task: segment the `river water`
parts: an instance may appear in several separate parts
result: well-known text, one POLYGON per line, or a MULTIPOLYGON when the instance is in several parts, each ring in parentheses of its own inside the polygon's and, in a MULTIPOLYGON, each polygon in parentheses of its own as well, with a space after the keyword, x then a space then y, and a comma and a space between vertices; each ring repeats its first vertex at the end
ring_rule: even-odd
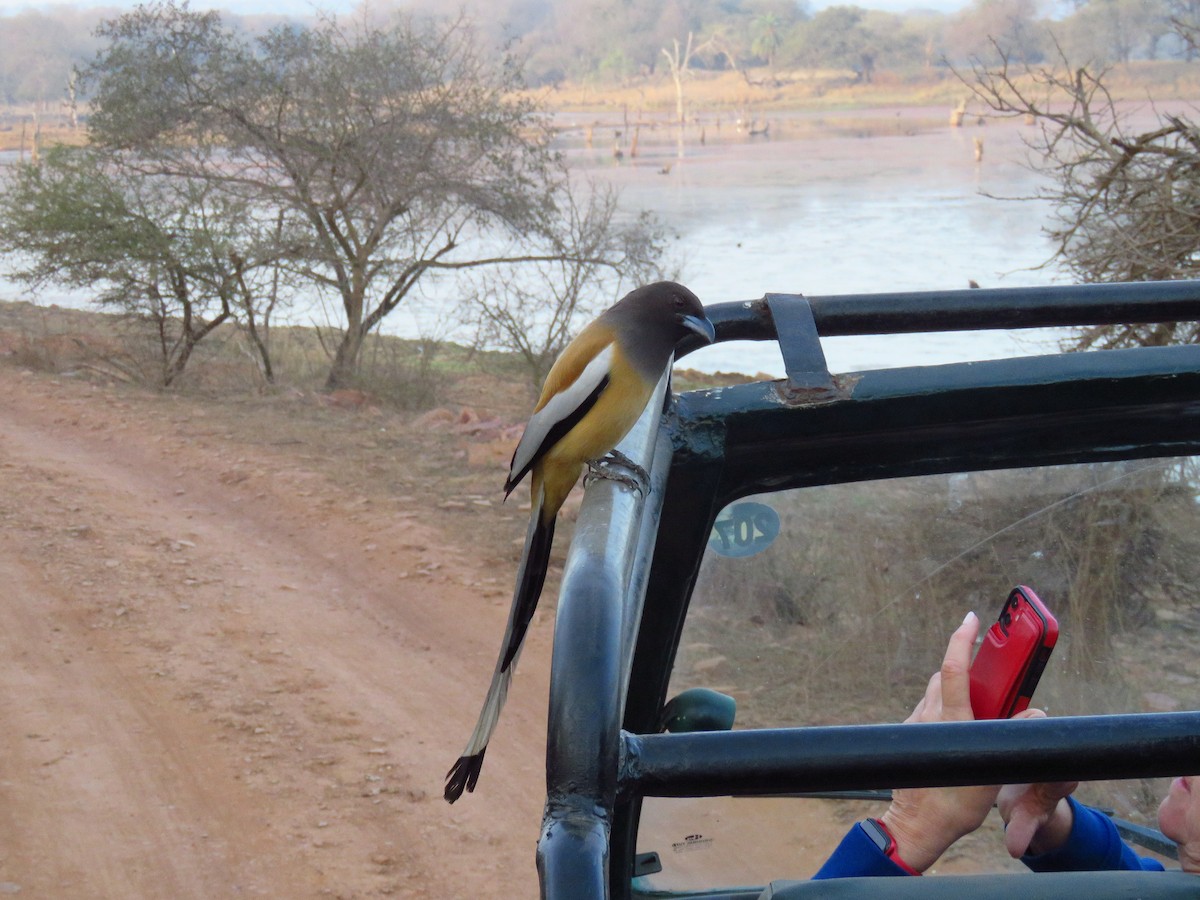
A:
MULTIPOLYGON (((681 279, 707 303, 758 298, 769 292, 794 292, 812 295, 965 288, 972 279, 984 287, 1038 285, 1066 281, 1057 268, 1041 267, 1052 251, 1042 231, 1052 212, 1044 201, 1000 199, 1032 196, 1043 182, 1025 163, 1024 139, 1033 132, 1021 123, 997 121, 951 128, 941 108, 781 114, 755 121, 759 136, 738 128, 732 116, 707 116, 688 129, 682 149, 675 131, 662 125, 634 127, 615 117, 559 115, 561 146, 579 172, 621 188, 624 211, 653 210, 678 236, 671 249, 681 279), (975 160, 976 139, 983 142, 983 159, 975 160), (619 143, 625 156, 617 161, 613 149, 619 143), (636 154, 631 144, 634 129, 639 137, 636 154)), ((1050 332, 1039 332, 831 338, 824 341, 828 361, 833 372, 1000 357, 1054 348, 1050 332)), ((735 343, 706 349, 689 357, 687 365, 704 370, 783 374, 782 358, 774 344, 735 343)), ((445 322, 445 298, 434 298, 432 307, 396 310, 387 331, 411 336, 430 331, 430 321, 445 322)), ((38 302, 84 307, 86 295, 44 292, 38 302)), ((292 314, 292 322, 326 322, 326 312, 315 309, 292 314)), ((26 297, 17 287, 0 280, 0 299, 26 297)))
MULTIPOLYGON (((1067 283, 1058 267, 1042 267, 1053 251, 1042 230, 1053 212, 1045 201, 1001 199, 1033 196, 1046 182, 1028 166, 1024 139, 1034 136, 1030 128, 1012 120, 950 128, 945 110, 907 109, 804 114, 760 120, 757 127, 770 123, 769 138, 737 132, 732 121, 707 124, 702 147, 694 127, 681 159, 672 140, 647 141, 641 131, 637 158, 613 159, 614 128, 593 128, 593 149, 571 148, 576 161, 591 174, 620 186, 626 207, 653 209, 680 234, 677 247, 682 279, 706 302, 753 299, 771 291, 815 295, 967 288, 970 279, 987 288, 1067 283), (983 142, 983 160, 975 160, 975 139, 983 142)), ((1057 333, 1035 331, 833 338, 823 342, 833 372, 1001 357, 1053 348, 1057 333)), ((774 345, 739 343, 710 348, 689 357, 688 364, 707 371, 724 370, 783 374, 782 361, 774 345)))

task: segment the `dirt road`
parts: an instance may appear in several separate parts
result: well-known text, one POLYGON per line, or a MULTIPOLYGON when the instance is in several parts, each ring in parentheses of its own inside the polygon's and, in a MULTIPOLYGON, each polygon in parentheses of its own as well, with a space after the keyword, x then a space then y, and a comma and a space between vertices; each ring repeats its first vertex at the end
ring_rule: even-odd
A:
POLYGON ((508 602, 494 572, 455 547, 471 545, 469 532, 449 538, 419 517, 352 498, 307 465, 300 446, 257 449, 228 441, 185 401, 0 368, 0 893, 32 898, 431 897, 536 897, 534 854, 541 804, 549 622, 534 628, 517 683, 477 791, 450 808, 441 798, 442 779, 469 732, 493 662, 508 602))

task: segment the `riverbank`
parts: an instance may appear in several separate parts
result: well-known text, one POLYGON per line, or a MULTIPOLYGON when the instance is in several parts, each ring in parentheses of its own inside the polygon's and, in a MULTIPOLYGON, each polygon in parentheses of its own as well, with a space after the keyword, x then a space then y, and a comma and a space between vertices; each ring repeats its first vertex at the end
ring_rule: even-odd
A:
MULTIPOLYGON (((880 69, 869 82, 860 82, 850 70, 805 69, 772 71, 763 69, 717 72, 692 70, 682 86, 689 115, 705 110, 726 112, 749 108, 776 112, 891 107, 945 106, 947 114, 968 98, 970 91, 952 70, 941 66, 904 73, 880 69)), ((618 83, 600 85, 567 83, 530 92, 550 110, 560 112, 638 110, 670 116, 675 114, 677 95, 673 80, 663 72, 618 83)), ((1142 60, 1115 66, 1103 72, 1104 82, 1114 100, 1188 100, 1200 97, 1200 67, 1183 61, 1142 60)), ((967 103, 967 112, 983 113, 982 105, 967 103)))
MULTIPOLYGON (((954 72, 940 66, 909 72, 878 70, 870 82, 862 82, 849 70, 819 69, 723 71, 691 70, 683 84, 685 116, 690 122, 705 117, 733 122, 742 116, 749 130, 753 120, 768 114, 870 109, 932 107, 940 110, 938 117, 945 122, 952 111, 963 103, 968 117, 987 113, 954 72)), ((676 85, 664 71, 616 83, 563 83, 530 91, 528 95, 551 114, 598 114, 607 123, 616 115, 623 120, 668 123, 678 121, 676 85)), ((1200 97, 1200 66, 1182 61, 1142 60, 1112 67, 1103 74, 1105 84, 1113 99, 1124 101, 1189 101, 1200 97)), ((33 109, 9 108, 0 119, 0 152, 31 153, 34 140, 33 109)), ((79 143, 84 132, 68 127, 65 116, 43 113, 37 129, 40 147, 61 143, 79 143)))

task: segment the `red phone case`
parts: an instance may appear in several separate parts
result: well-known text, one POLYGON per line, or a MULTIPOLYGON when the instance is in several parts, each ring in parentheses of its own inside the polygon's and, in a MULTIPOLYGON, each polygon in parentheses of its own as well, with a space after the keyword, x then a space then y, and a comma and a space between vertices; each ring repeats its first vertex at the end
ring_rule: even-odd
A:
POLYGON ((1032 590, 1025 586, 1018 586, 1009 595, 996 621, 988 630, 971 666, 970 697, 975 719, 994 719, 1007 718, 1026 709, 1058 637, 1058 622, 1032 590))

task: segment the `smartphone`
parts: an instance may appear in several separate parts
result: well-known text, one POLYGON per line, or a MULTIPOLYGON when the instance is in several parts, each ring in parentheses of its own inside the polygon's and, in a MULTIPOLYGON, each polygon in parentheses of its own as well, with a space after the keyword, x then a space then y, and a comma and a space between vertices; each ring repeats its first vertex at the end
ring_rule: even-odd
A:
POLYGON ((998 619, 987 631, 972 664, 970 674, 970 697, 975 719, 1005 719, 1028 708, 1031 698, 1057 640, 1059 630, 1057 621, 1033 590, 1025 586, 1018 586, 1012 590, 1000 612, 998 619))

